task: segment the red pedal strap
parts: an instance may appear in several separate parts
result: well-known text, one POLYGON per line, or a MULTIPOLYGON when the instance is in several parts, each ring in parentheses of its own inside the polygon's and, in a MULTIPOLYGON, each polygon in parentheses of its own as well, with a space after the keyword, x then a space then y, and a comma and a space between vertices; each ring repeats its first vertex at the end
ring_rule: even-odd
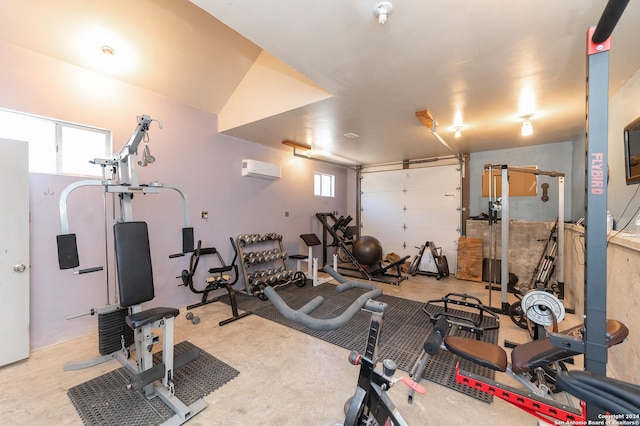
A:
POLYGON ((423 386, 416 382, 406 377, 402 376, 399 380, 411 388, 415 391, 422 394, 426 393, 426 389, 423 386))
POLYGON ((465 371, 461 372, 459 362, 456 366, 456 382, 463 384, 486 393, 491 394, 521 409, 546 422, 550 421, 548 417, 573 424, 586 424, 586 407, 583 401, 581 401, 581 411, 560 405, 552 401, 545 402, 545 399, 532 395, 525 395, 521 393, 516 389, 489 380, 465 371))

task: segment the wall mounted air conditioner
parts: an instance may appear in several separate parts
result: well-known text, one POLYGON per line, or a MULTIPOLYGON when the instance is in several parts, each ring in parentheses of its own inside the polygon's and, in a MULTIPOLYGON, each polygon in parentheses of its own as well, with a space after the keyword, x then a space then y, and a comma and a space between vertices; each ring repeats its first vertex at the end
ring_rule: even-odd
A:
POLYGON ((281 170, 280 166, 268 163, 258 161, 254 160, 244 159, 242 162, 242 176, 245 176, 270 180, 275 180, 280 179, 281 175, 281 170))

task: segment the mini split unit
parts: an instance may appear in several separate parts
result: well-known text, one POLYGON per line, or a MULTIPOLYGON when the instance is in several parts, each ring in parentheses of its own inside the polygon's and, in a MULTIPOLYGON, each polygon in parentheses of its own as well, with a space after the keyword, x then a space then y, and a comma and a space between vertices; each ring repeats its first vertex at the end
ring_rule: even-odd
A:
POLYGON ((242 162, 242 176, 245 176, 270 180, 275 180, 280 179, 281 175, 281 170, 280 166, 268 163, 258 161, 254 160, 244 159, 242 162))

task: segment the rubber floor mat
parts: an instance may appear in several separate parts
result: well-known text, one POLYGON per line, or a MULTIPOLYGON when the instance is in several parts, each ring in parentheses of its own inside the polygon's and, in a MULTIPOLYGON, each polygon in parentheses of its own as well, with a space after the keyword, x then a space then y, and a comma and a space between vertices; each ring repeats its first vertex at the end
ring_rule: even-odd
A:
MULTIPOLYGON (((398 368, 406 372, 410 371, 420 355, 425 341, 433 327, 423 307, 431 313, 435 313, 443 307, 430 304, 425 307, 425 303, 382 294, 377 300, 387 303, 379 346, 378 356, 380 360, 388 358, 396 362, 398 368)), ((313 336, 348 350, 364 351, 370 320, 370 314, 361 310, 344 326, 334 330, 324 331, 313 330, 286 318, 271 303, 246 294, 236 294, 239 309, 250 311, 254 314, 313 336)), ((298 309, 319 294, 325 299, 324 304, 310 315, 319 318, 332 318, 341 314, 364 290, 352 289, 343 293, 337 293, 335 285, 327 283, 315 287, 307 285, 303 287, 289 286, 278 288, 278 293, 291 308, 298 309)), ((493 380, 496 376, 494 371, 464 360, 446 351, 441 350, 437 355, 430 357, 425 370, 424 378, 489 403, 493 400, 493 396, 455 382, 455 365, 459 360, 463 369, 493 380)), ((487 330, 479 340, 495 344, 498 339, 498 330, 487 330)), ((461 316, 479 320, 479 314, 449 308, 449 311, 461 316)), ((483 326, 494 325, 496 319, 485 316, 483 326)), ((463 337, 475 337, 463 331, 458 334, 463 337)))
MULTIPOLYGON (((67 394, 81 418, 86 425, 158 425, 172 417, 175 413, 157 397, 147 401, 142 392, 126 389, 132 375, 124 366, 69 389, 67 394)), ((175 383, 175 394, 184 404, 189 405, 224 385, 239 374, 237 370, 204 351, 200 350, 200 356, 192 362, 177 370, 174 375, 175 383)), ((175 345, 174 352, 176 356, 196 346, 185 340, 175 345)), ((154 363, 161 361, 161 353, 155 353, 154 363)))

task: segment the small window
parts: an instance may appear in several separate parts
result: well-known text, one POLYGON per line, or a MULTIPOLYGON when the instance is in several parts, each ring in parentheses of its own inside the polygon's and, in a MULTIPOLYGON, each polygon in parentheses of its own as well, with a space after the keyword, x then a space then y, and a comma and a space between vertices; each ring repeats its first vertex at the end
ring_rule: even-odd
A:
POLYGON ((335 197, 335 176, 316 172, 314 175, 314 195, 318 196, 331 197, 335 197))
POLYGON ((0 138, 28 141, 29 145, 29 172, 36 173, 75 175, 82 175, 96 177, 102 177, 102 168, 89 162, 96 158, 103 158, 111 156, 111 131, 73 124, 17 112, 0 109, 0 138))

